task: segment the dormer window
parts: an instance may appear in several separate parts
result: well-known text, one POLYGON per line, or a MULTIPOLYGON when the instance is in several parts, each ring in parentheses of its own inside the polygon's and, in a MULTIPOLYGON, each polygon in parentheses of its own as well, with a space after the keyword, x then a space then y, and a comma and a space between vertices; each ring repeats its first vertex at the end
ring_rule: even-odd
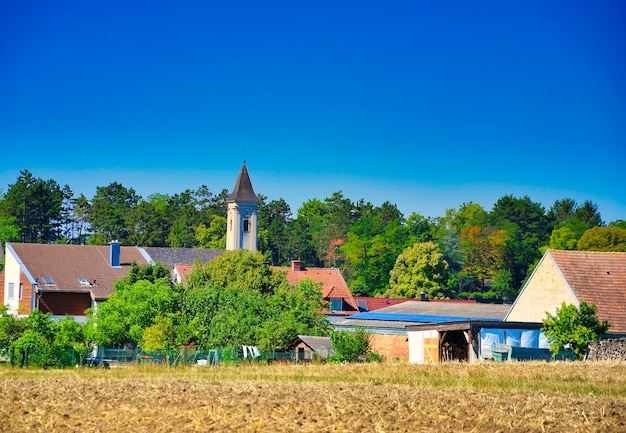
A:
POLYGON ((343 298, 330 298, 330 311, 333 312, 338 312, 343 311, 343 298))

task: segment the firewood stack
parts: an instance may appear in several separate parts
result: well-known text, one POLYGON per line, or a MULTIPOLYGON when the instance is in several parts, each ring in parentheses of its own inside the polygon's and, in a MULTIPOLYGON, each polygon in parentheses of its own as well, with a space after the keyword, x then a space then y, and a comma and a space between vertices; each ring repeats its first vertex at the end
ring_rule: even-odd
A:
POLYGON ((609 339, 589 342, 586 359, 595 361, 608 360, 626 360, 626 338, 622 338, 618 339, 609 339))

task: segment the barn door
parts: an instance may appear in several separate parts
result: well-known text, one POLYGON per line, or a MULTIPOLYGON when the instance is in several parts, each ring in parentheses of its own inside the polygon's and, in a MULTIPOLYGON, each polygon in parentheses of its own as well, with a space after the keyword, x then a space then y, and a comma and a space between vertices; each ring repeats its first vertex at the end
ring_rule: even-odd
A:
POLYGON ((439 352, 438 341, 440 340, 437 337, 433 338, 424 338, 424 363, 439 363, 439 352))

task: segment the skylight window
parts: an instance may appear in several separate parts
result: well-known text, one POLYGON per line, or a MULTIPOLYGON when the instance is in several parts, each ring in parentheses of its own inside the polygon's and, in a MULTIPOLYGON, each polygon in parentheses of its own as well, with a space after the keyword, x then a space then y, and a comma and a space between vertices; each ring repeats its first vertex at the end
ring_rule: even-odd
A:
POLYGON ((47 285, 55 285, 55 284, 54 280, 50 277, 43 277, 44 284, 47 285))
POLYGON ((77 279, 81 286, 89 286, 91 285, 90 281, 86 278, 82 277, 77 278, 77 279))
POLYGON ((368 311, 368 306, 366 301, 364 300, 357 300, 357 304, 359 308, 360 311, 368 311))

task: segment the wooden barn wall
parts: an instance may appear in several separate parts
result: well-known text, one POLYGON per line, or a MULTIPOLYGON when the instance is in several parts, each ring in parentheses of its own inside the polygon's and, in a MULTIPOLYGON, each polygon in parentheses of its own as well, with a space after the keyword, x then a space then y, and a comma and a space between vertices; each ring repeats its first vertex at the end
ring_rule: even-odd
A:
POLYGON ((49 312, 53 315, 75 315, 80 316, 85 315, 85 310, 91 307, 91 299, 89 294, 85 293, 62 293, 46 292, 39 298, 39 310, 45 313, 49 312))
POLYGON ((21 297, 19 301, 19 314, 27 315, 31 313, 32 309, 32 295, 33 289, 24 272, 20 270, 21 297))

